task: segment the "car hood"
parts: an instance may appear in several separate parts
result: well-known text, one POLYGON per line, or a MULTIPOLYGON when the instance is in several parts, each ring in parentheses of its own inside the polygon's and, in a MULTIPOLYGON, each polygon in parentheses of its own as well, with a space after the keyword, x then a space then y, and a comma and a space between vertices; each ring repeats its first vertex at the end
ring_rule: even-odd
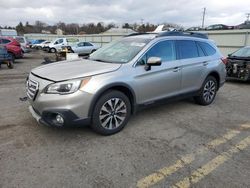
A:
POLYGON ((83 59, 79 59, 81 60, 65 61, 54 63, 36 68, 31 71, 31 73, 42 78, 54 81, 56 82, 61 81, 79 78, 91 76, 99 74, 101 74, 114 71, 120 68, 122 64, 106 63, 100 62, 83 59))

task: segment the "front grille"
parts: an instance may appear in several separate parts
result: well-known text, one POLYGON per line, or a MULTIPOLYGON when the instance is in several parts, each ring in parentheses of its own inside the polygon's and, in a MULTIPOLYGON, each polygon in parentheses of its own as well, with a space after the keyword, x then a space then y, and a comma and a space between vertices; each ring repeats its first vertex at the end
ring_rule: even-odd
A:
POLYGON ((28 79, 26 83, 26 91, 27 95, 30 99, 34 100, 38 91, 39 87, 39 86, 38 82, 28 79))

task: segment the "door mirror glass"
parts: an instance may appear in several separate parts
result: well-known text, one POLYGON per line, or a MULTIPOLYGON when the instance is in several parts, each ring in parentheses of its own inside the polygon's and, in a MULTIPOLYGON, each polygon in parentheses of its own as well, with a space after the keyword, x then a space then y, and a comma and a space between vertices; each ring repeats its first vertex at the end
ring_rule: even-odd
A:
POLYGON ((145 70, 147 71, 151 70, 151 66, 160 66, 162 62, 161 58, 157 57, 150 57, 147 61, 147 62, 145 66, 145 70))
POLYGON ((157 57, 150 57, 147 62, 147 64, 153 66, 157 66, 161 65, 162 61, 161 58, 157 57))

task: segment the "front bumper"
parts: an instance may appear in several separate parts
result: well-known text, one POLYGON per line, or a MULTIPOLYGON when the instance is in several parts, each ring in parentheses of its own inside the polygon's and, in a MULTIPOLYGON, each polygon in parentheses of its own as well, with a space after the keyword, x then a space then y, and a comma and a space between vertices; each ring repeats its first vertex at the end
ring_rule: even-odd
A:
POLYGON ((91 119, 90 118, 86 118, 82 119, 78 117, 72 111, 63 109, 59 109, 53 110, 53 109, 42 112, 42 114, 40 114, 31 106, 29 106, 29 110, 31 114, 36 120, 39 123, 48 126, 64 127, 75 126, 83 126, 88 125, 91 123, 91 119), (63 124, 59 124, 56 120, 56 116, 59 115, 64 118, 64 122, 63 124))

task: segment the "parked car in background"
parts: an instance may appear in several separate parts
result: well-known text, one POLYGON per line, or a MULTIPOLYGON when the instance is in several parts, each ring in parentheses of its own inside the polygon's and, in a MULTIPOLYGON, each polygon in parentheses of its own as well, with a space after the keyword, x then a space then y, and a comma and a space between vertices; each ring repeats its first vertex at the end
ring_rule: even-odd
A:
POLYGON ((191 27, 187 29, 185 30, 187 31, 197 31, 204 30, 200 27, 191 27))
POLYGON ((245 22, 237 26, 234 26, 238 29, 250 29, 250 21, 245 21, 245 22))
POLYGON ((250 46, 247 46, 240 49, 233 53, 228 55, 227 60, 226 68, 227 70, 227 77, 239 80, 246 81, 250 80, 250 46))
POLYGON ((0 69, 2 64, 7 64, 7 67, 11 69, 14 67, 13 63, 13 59, 12 57, 8 52, 5 46, 1 46, 0 44, 0 69))
POLYGON ((49 50, 49 46, 51 42, 47 41, 43 46, 42 50, 43 50, 48 52, 49 50))
POLYGON ((38 44, 43 43, 41 42, 47 41, 43 39, 39 39, 37 40, 32 40, 30 46, 32 48, 33 48, 38 44))
POLYGON ((211 25, 205 28, 205 30, 225 30, 234 29, 234 27, 233 26, 229 26, 222 24, 213 24, 215 25, 211 25))
POLYGON ((114 134, 122 130, 128 122, 131 115, 135 113, 138 109, 167 99, 172 101, 174 98, 189 97, 193 96, 197 103, 204 106, 211 104, 214 100, 219 89, 225 83, 226 72, 223 57, 214 43, 209 40, 206 35, 198 33, 168 32, 159 32, 161 33, 141 34, 133 36, 128 36, 104 46, 95 52, 87 59, 82 59, 71 61, 66 61, 33 69, 29 75, 27 81, 27 94, 30 104, 29 110, 33 116, 39 123, 56 127, 90 124, 95 131, 104 135, 109 135, 114 134))
POLYGON ((5 46, 9 54, 12 56, 13 60, 17 58, 22 58, 23 56, 23 54, 20 43, 18 41, 11 37, 0 37, 0 45, 1 45, 5 46))
POLYGON ((79 43, 79 39, 71 38, 58 38, 56 39, 49 44, 49 52, 54 53, 58 51, 60 49, 61 49, 62 46, 68 46, 75 45, 78 41, 79 43))
POLYGON ((69 46, 68 49, 69 49, 74 53, 78 53, 76 54, 83 55, 90 54, 97 50, 97 49, 101 47, 99 47, 89 42, 81 42, 77 43, 77 44, 73 46, 69 46))
POLYGON ((48 41, 43 41, 42 43, 36 44, 33 45, 33 48, 38 49, 43 49, 44 47, 49 45, 51 43, 48 41))
POLYGON ((26 37, 20 36, 14 36, 16 37, 12 37, 14 38, 21 44, 21 48, 23 52, 23 53, 27 53, 31 51, 29 44, 29 43, 26 37))

